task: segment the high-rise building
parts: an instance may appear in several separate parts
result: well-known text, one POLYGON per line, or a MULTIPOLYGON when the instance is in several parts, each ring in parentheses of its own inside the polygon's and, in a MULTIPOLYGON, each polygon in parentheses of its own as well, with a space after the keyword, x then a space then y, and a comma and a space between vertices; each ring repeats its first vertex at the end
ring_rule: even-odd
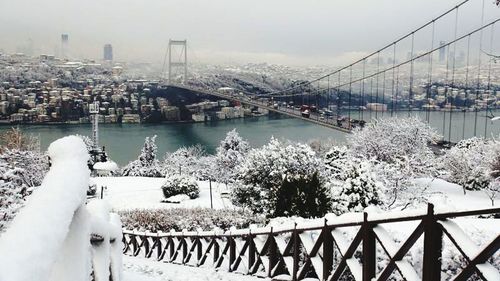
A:
POLYGON ((112 61, 113 59, 113 54, 112 45, 110 44, 105 44, 104 47, 104 60, 108 61, 112 61))
POLYGON ((440 41, 439 57, 439 61, 442 62, 446 59, 446 42, 444 41, 440 41))
POLYGON ((62 34, 61 37, 61 57, 63 58, 67 58, 68 54, 69 36, 68 34, 62 34))

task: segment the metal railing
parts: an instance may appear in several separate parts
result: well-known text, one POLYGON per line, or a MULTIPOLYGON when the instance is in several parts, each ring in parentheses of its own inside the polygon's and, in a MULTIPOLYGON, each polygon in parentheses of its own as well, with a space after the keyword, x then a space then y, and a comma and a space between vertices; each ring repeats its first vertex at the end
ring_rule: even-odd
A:
POLYGON ((340 217, 331 221, 325 220, 320 224, 296 225, 291 228, 275 228, 247 229, 218 233, 214 231, 202 232, 183 232, 155 233, 123 231, 124 254, 156 259, 160 261, 193 266, 212 266, 218 269, 271 278, 291 280, 302 280, 306 278, 315 278, 321 280, 389 280, 397 274, 406 280, 422 280, 429 281, 440 280, 444 237, 450 240, 461 255, 467 265, 452 280, 467 280, 473 275, 482 280, 500 280, 500 274, 496 267, 500 262, 495 254, 500 247, 500 228, 493 240, 479 248, 452 219, 459 217, 496 215, 500 214, 500 208, 450 213, 435 213, 433 204, 429 204, 427 212, 410 216, 397 216, 373 214, 359 213, 356 218, 344 219, 340 217), (385 225, 400 222, 415 222, 417 226, 406 239, 397 244, 386 229, 385 225), (414 263, 422 265, 421 270, 405 258, 418 239, 423 240, 422 260, 414 263), (382 265, 377 259, 381 252, 389 258, 387 264, 382 265))

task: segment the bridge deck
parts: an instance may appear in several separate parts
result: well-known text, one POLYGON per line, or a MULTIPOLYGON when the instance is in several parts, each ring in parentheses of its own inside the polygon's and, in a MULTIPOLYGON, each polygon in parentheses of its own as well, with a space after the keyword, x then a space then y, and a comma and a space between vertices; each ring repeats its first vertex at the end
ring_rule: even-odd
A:
POLYGON ((302 116, 301 111, 296 109, 282 106, 275 107, 269 105, 265 102, 253 99, 247 96, 242 96, 227 94, 222 93, 214 91, 209 91, 202 89, 191 87, 184 85, 169 85, 169 87, 173 87, 203 94, 208 95, 219 97, 224 99, 233 100, 237 101, 243 104, 254 106, 289 116, 295 118, 310 122, 333 129, 347 133, 351 133, 351 129, 339 126, 336 116, 330 116, 322 117, 319 113, 311 112, 309 118, 302 116))

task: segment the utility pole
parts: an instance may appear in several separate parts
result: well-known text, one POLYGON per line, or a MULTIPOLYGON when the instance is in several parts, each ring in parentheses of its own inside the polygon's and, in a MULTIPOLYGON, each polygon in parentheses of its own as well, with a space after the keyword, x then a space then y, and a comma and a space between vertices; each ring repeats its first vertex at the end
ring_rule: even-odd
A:
POLYGON ((98 128, 98 121, 99 105, 99 101, 94 101, 94 103, 90 104, 89 107, 89 112, 91 116, 92 120, 92 134, 93 148, 96 152, 97 151, 99 150, 99 146, 98 141, 99 143, 98 128))

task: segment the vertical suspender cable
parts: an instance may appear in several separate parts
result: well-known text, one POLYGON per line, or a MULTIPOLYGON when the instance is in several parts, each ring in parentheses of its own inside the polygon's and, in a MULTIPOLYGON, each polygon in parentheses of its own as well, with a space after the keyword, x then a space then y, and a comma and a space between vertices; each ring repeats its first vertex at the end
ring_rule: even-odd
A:
POLYGON ((352 88, 352 66, 350 66, 349 84, 349 98, 348 104, 349 102, 349 109, 348 114, 349 122, 348 120, 349 129, 351 129, 351 106, 352 88))
MULTIPOLYGON (((488 72, 488 83, 487 85, 488 97, 486 101, 486 115, 488 112, 488 98, 491 96, 489 95, 491 92, 491 79, 492 63, 492 59, 491 57, 489 61, 488 72)), ((493 54, 493 49, 494 29, 495 25, 494 23, 491 27, 490 44, 490 54, 493 54)), ((488 119, 489 118, 485 117, 485 127, 484 132, 485 138, 487 137, 488 119)))
MULTIPOLYGON (((481 80, 480 82, 481 62, 482 47, 483 35, 483 29, 481 29, 480 32, 479 52, 478 55, 478 66, 477 83, 476 92, 475 107, 474 128, 474 136, 478 135, 477 134, 477 126, 478 112, 477 103, 479 96, 479 91, 481 80)), ((485 0, 482 0, 482 5, 481 26, 484 24, 484 16, 485 0)))
POLYGON ((343 114, 341 111, 342 106, 343 102, 342 103, 341 96, 342 96, 340 87, 341 83, 341 71, 339 71, 338 74, 338 79, 337 94, 339 99, 338 106, 338 111, 340 116, 344 115, 343 114))
MULTIPOLYGON (((376 102, 378 105, 379 101, 379 76, 377 73, 376 81, 376 102)), ((380 70, 380 52, 378 52, 377 55, 377 72, 378 74, 380 70)), ((378 117, 378 110, 376 110, 375 115, 376 120, 378 117)))
MULTIPOLYGON (((386 71, 384 71, 383 74, 382 92, 382 107, 385 107, 385 93, 386 75, 386 71)), ((386 108, 382 108, 382 116, 383 116, 385 109, 386 108)))
POLYGON ((414 35, 415 33, 413 31, 411 38, 411 55, 410 60, 411 58, 410 65, 410 75, 409 94, 409 107, 408 116, 412 115, 411 114, 412 109, 413 105, 413 85, 414 65, 414 35))
MULTIPOLYGON (((395 106, 396 108, 398 107, 398 103, 399 87, 399 69, 400 69, 398 65, 397 69, 396 84, 396 93, 395 91, 396 97, 395 102, 396 102, 395 106)), ((393 110, 394 112, 394 107, 393 110)), ((391 115, 392 117, 392 112, 391 115)), ((397 113, 396 114, 397 116, 397 113)))
POLYGON ((395 89, 395 82, 396 78, 395 75, 396 71, 395 67, 396 63, 396 43, 394 43, 393 56, 393 60, 392 79, 392 83, 391 102, 391 117, 393 116, 394 108, 395 89))
POLYGON ((366 58, 363 62, 362 81, 361 88, 362 86, 361 95, 361 101, 360 108, 361 116, 361 120, 364 120, 364 111, 365 103, 364 99, 365 95, 365 81, 364 76, 365 78, 366 58))
POLYGON ((463 122, 462 135, 462 139, 465 139, 465 127, 467 110, 466 109, 466 104, 468 99, 469 87, 468 83, 469 75, 470 52, 470 47, 471 37, 469 34, 467 44, 467 52, 466 67, 465 86, 465 95, 463 105, 463 122))
MULTIPOLYGON (((451 137, 452 130, 453 100, 454 102, 453 92, 455 80, 456 57, 456 48, 457 42, 455 42, 453 44, 454 51, 453 49, 452 73, 451 90, 452 90, 451 94, 452 94, 450 107, 449 130, 449 142, 453 141, 452 140, 452 135, 451 137)), ((454 37, 454 41, 456 41, 457 37, 458 21, 458 8, 456 9, 455 30, 454 37)))
MULTIPOLYGON (((429 53, 429 61, 428 78, 427 97, 426 95, 427 101, 427 106, 428 104, 426 115, 426 120, 428 124, 430 121, 430 105, 432 82, 433 61, 433 53, 429 53)), ((431 46, 430 50, 434 49, 435 29, 435 21, 433 21, 432 26, 432 31, 431 46)))

